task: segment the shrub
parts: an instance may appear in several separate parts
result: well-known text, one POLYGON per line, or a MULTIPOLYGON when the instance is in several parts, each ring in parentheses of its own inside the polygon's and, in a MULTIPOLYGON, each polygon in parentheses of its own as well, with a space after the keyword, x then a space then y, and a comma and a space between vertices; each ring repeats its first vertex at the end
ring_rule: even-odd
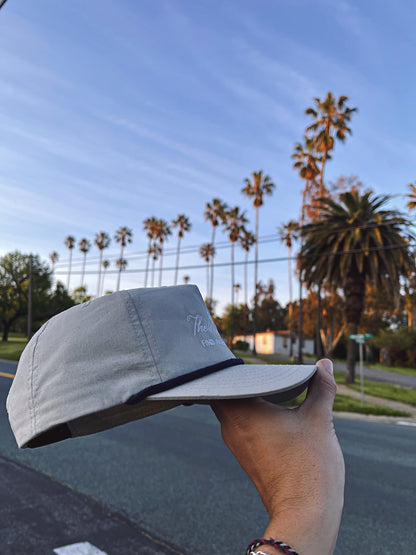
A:
POLYGON ((233 349, 245 352, 247 352, 249 348, 249 343, 246 341, 241 340, 237 340, 233 345, 233 349))

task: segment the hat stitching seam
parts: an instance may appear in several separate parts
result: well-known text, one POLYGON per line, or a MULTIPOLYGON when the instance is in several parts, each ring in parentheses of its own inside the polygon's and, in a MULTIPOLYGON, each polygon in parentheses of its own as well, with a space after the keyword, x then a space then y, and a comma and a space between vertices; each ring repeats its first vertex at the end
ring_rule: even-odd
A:
MULTIPOLYGON (((125 303, 130 318, 131 318, 130 313, 131 308, 137 317, 139 323, 150 353, 153 361, 154 368, 160 381, 162 380, 157 364, 156 360, 148 334, 143 324, 141 317, 134 301, 129 291, 126 291, 128 297, 129 303, 125 303)), ((152 337, 153 343, 156 344, 154 340, 153 335, 152 337)), ((132 322, 133 326, 135 324, 132 322)))
POLYGON ((43 329, 41 330, 36 338, 35 344, 33 348, 31 359, 31 372, 29 372, 30 381, 29 386, 30 390, 29 403, 31 415, 31 423, 32 435, 36 434, 37 424, 36 408, 36 404, 35 400, 38 387, 38 384, 35 385, 35 371, 37 366, 35 363, 35 357, 36 351, 38 344, 40 338, 46 329, 50 321, 49 319, 44 325, 43 329))

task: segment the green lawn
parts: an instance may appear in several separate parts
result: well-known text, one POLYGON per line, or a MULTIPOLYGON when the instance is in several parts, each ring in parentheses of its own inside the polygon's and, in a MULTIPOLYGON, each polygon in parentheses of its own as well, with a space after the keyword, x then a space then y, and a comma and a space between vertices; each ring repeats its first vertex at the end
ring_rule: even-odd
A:
POLYGON ((402 374, 406 375, 415 376, 416 378, 416 369, 414 368, 402 367, 398 367, 390 366, 378 363, 371 363, 368 367, 372 368, 389 371, 390 372, 402 374))
POLYGON ((23 350, 27 342, 26 337, 22 334, 10 333, 8 341, 4 342, 0 341, 0 359, 12 360, 13 361, 18 361, 23 350))
MULTIPOLYGON (((381 398, 397 401, 411 405, 416 406, 416 390, 409 388, 402 387, 389 384, 364 380, 364 388, 366 394, 381 398)), ((357 391, 360 391, 360 384, 358 381, 356 384, 347 386, 357 391)))
POLYGON ((342 394, 337 394, 334 403, 334 412, 352 412, 364 414, 407 417, 411 415, 406 412, 393 409, 392 408, 367 402, 367 400, 363 406, 360 399, 356 399, 342 394))
MULTIPOLYGON (((336 394, 333 411, 336 412, 350 412, 364 414, 370 414, 380 416, 384 416, 407 417, 412 416, 407 412, 394 409, 385 406, 367 402, 367 400, 363 406, 360 399, 356 399, 343 394, 336 394)), ((286 406, 296 406, 302 403, 306 396, 306 392, 304 392, 296 399, 286 404, 286 406)))

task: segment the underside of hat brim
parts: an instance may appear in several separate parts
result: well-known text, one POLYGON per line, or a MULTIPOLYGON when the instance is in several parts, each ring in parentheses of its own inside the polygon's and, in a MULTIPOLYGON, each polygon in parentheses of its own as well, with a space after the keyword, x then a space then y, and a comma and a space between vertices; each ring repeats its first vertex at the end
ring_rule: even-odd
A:
MULTIPOLYGON (((196 401, 201 400, 220 399, 243 398, 274 395, 278 393, 303 390, 302 385, 307 383, 316 371, 316 365, 248 365, 244 364, 224 369, 159 393, 148 396, 146 400, 152 401, 171 400, 196 401)), ((285 395, 288 398, 295 396, 285 395)))

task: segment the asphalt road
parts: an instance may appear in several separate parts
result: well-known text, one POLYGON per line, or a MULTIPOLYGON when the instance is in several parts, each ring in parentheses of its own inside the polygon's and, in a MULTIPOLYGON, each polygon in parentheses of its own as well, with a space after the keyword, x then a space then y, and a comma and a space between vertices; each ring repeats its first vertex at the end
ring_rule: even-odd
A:
MULTIPOLYGON (((33 450, 18 450, 8 424, 4 403, 11 380, 0 376, 0 454, 44 473, 80 492, 91 496, 157 538, 161 538, 184 554, 243 553, 246 546, 255 536, 261 535, 267 522, 267 516, 253 486, 221 441, 219 426, 207 406, 183 407, 92 436, 75 439, 33 450)), ((345 507, 336 554, 365 553, 370 555, 412 553, 416 544, 414 517, 416 513, 416 428, 389 424, 336 419, 335 423, 346 461, 347 477, 345 507)), ((12 372, 14 367, 0 364, 0 372, 12 372)))

